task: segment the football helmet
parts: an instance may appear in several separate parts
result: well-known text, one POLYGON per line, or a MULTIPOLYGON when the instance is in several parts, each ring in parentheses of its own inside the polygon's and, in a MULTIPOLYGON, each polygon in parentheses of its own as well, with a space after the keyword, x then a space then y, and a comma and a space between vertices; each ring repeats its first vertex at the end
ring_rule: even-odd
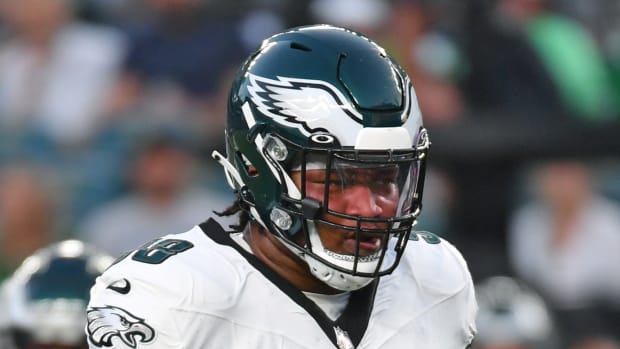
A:
POLYGON ((20 349, 43 348, 50 346, 60 346, 68 348, 87 348, 84 330, 86 324, 85 313, 89 292, 97 277, 112 263, 113 258, 77 240, 65 240, 39 250, 25 260, 12 276, 3 283, 0 292, 3 316, 2 322, 15 347, 20 349))
POLYGON ((478 304, 477 326, 478 332, 475 342, 477 346, 515 346, 519 345, 534 348, 555 348, 557 343, 555 336, 555 327, 551 312, 545 302, 535 291, 516 279, 505 276, 494 276, 484 280, 476 285, 476 296, 478 304))
POLYGON ((215 151, 212 156, 224 166, 227 179, 251 217, 307 262, 313 275, 332 287, 341 290, 354 290, 363 287, 377 277, 391 273, 398 263, 406 246, 410 232, 420 212, 426 159, 430 143, 423 124, 413 86, 403 68, 376 43, 364 35, 347 29, 326 25, 315 25, 291 29, 266 39, 240 68, 233 83, 229 98, 226 134, 226 157, 215 151), (357 186, 370 195, 370 209, 343 209, 339 202, 348 198, 354 200, 350 189, 357 186), (330 250, 319 232, 323 229, 337 231, 347 237, 350 247, 347 252, 330 250))

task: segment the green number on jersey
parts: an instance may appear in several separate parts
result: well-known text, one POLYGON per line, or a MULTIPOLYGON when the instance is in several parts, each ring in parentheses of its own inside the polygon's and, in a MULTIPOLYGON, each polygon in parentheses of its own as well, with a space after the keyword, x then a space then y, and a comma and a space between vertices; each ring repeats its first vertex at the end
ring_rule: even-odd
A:
POLYGON ((409 239, 414 241, 418 241, 420 237, 426 242, 430 244, 439 244, 440 242, 440 238, 436 235, 432 233, 425 231, 416 231, 414 232, 412 231, 409 236, 409 239))
POLYGON ((156 244, 140 248, 132 257, 133 260, 145 263, 154 264, 159 264, 174 255, 192 248, 194 245, 190 242, 178 239, 167 239, 157 242, 156 244))

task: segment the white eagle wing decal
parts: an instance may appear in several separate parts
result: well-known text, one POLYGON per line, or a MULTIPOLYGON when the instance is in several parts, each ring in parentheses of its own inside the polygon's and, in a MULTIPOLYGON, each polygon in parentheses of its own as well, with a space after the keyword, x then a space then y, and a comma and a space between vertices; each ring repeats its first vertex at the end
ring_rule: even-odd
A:
POLYGON ((86 328, 89 340, 93 344, 98 347, 111 347, 119 343, 112 340, 116 337, 129 348, 136 348, 139 343, 149 343, 154 339, 155 335, 154 329, 145 323, 144 319, 139 318, 120 308, 112 306, 107 306, 103 307, 93 307, 88 309, 87 314, 87 319, 88 323, 86 328))
POLYGON ((276 87, 270 86, 269 89, 272 93, 265 94, 272 98, 274 106, 278 108, 280 113, 293 117, 297 117, 299 121, 306 122, 310 122, 319 118, 321 114, 320 113, 327 114, 331 112, 330 109, 335 107, 340 108, 340 106, 334 103, 333 97, 326 91, 321 89, 305 87, 301 87, 297 89, 276 87))
POLYGON ((270 79, 250 74, 248 89, 252 101, 260 112, 271 117, 276 121, 282 124, 300 129, 304 134, 308 135, 317 130, 325 130, 338 129, 337 125, 345 123, 350 127, 361 128, 362 115, 358 113, 338 89, 324 81, 281 77, 277 79, 270 79))

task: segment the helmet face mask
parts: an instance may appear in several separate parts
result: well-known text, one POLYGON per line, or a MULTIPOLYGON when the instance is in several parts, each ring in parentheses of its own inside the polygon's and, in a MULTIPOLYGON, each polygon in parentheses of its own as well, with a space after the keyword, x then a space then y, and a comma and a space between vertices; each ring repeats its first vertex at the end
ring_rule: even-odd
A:
POLYGON ((224 165, 229 183, 241 198, 252 218, 304 259, 315 276, 334 288, 348 290, 360 288, 379 276, 391 273, 398 263, 420 210, 426 157, 430 142, 423 126, 412 85, 403 70, 376 44, 360 34, 330 26, 314 26, 295 29, 272 37, 241 67, 231 91, 226 134, 228 157, 218 159, 224 165))
POLYGON ((294 232, 298 246, 307 254, 336 270, 353 275, 372 278, 390 273, 396 265, 397 260, 405 246, 412 226, 419 211, 419 201, 413 199, 421 193, 417 191, 421 168, 418 157, 426 151, 386 151, 378 150, 364 151, 340 149, 300 149, 302 159, 289 172, 296 186, 293 190, 283 193, 278 207, 292 217, 294 222, 300 222, 299 229, 287 229, 288 233, 294 232), (391 260, 387 263, 382 263, 386 255, 391 260))

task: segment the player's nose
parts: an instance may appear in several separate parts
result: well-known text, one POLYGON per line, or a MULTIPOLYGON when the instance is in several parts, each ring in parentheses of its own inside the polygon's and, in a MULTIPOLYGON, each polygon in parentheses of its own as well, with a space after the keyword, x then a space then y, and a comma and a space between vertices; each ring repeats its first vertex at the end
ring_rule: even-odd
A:
POLYGON ((347 204, 346 207, 346 213, 352 215, 364 217, 375 217, 380 216, 383 210, 377 203, 377 195, 371 191, 369 187, 362 185, 356 185, 342 193, 347 204))

